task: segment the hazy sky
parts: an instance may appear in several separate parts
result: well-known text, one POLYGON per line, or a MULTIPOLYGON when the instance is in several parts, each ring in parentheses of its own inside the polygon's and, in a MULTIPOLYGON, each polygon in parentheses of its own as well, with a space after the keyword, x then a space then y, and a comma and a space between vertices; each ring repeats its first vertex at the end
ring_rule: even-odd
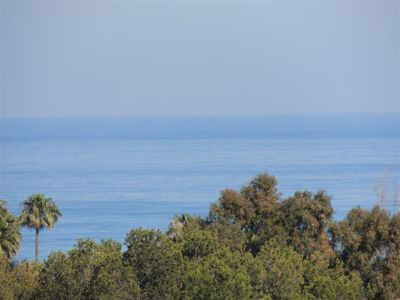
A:
POLYGON ((126 1, 41 2, 1 1, 1 116, 171 115, 206 114, 298 113, 335 112, 387 112, 400 111, 399 78, 399 55, 400 2, 371 1, 301 2, 133 2, 126 1))

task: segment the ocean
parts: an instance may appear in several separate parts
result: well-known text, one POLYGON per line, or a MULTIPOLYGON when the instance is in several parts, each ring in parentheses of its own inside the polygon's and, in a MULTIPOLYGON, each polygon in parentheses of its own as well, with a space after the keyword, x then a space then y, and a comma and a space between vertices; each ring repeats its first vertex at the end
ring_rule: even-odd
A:
MULTIPOLYGON (((70 249, 79 238, 114 239, 123 242, 126 234, 130 229, 139 227, 166 230, 174 215, 185 213, 206 216, 211 202, 216 201, 224 188, 238 189, 258 173, 267 172, 277 177, 282 199, 299 190, 325 191, 331 196, 336 220, 342 219, 350 209, 357 206, 368 208, 379 203, 377 194, 373 189, 381 182, 385 182, 387 198, 384 204, 391 211, 399 209, 394 200, 399 187, 400 169, 400 114, 359 114, 228 116, 55 118, 1 118, 0 123, 0 199, 6 200, 11 211, 17 215, 20 211, 19 203, 32 193, 43 193, 55 200, 63 215, 53 229, 42 231, 40 235, 40 256, 43 260, 50 252, 70 249)), ((16 259, 32 259, 34 255, 34 232, 24 229, 22 246, 16 259)))

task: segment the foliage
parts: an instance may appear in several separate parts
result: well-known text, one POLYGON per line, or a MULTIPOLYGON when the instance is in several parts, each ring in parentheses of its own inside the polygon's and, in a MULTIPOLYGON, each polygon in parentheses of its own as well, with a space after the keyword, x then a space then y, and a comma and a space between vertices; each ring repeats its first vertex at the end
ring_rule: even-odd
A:
POLYGON ((261 174, 253 179, 250 183, 242 188, 240 192, 228 189, 223 191, 218 202, 211 205, 209 218, 213 221, 216 220, 223 220, 226 222, 233 224, 240 224, 243 230, 251 234, 258 234, 268 221, 273 217, 277 207, 279 195, 276 189, 276 185, 277 183, 275 178, 266 174, 261 174))
POLYGON ((39 253, 39 233, 41 229, 53 227, 58 220, 61 215, 61 212, 56 205, 52 198, 47 197, 43 194, 35 194, 30 196, 21 203, 23 209, 20 216, 20 219, 22 226, 25 226, 31 229, 35 229, 35 260, 38 261, 39 253))
POLYGON ((60 211, 51 197, 47 197, 43 194, 35 194, 30 196, 25 200, 21 204, 23 208, 20 218, 23 226, 30 228, 42 230, 44 228, 51 228, 56 223, 58 219, 61 215, 60 211))
POLYGON ((38 286, 39 265, 33 262, 23 262, 17 265, 12 264, 4 258, 0 258, 0 299, 18 299, 22 300, 29 299, 35 299, 38 286))
POLYGON ((195 217, 185 214, 180 215, 182 216, 177 216, 174 218, 169 226, 167 233, 166 233, 168 237, 177 242, 181 241, 185 231, 190 230, 200 229, 204 223, 204 221, 199 217, 195 217))
POLYGON ((75 248, 66 255, 60 252, 52 253, 44 263, 39 279, 40 283, 39 293, 41 299, 139 299, 140 292, 134 271, 131 267, 123 264, 121 249, 121 245, 113 241, 104 241, 98 244, 91 240, 79 240, 75 248))
POLYGON ((190 258, 199 258, 208 256, 214 253, 219 247, 218 240, 211 232, 203 230, 192 230, 185 234, 185 236, 182 242, 182 246, 181 250, 183 255, 190 258))
POLYGON ((202 299, 206 300, 241 299, 250 299, 252 293, 251 280, 240 254, 236 252, 232 252, 226 248, 222 248, 214 255, 205 256, 198 260, 196 259, 187 262, 184 278, 184 299, 202 299))
POLYGON ((305 296, 310 299, 363 299, 364 295, 363 291, 364 289, 362 280, 357 272, 348 272, 344 267, 342 263, 338 260, 332 262, 331 257, 327 256, 321 252, 315 252, 308 259, 304 261, 305 270, 304 275, 305 282, 304 291, 305 296))
POLYGON ((279 227, 275 226, 277 221, 279 204, 279 194, 276 188, 277 182, 275 177, 265 174, 260 174, 253 179, 249 184, 244 186, 239 192, 229 189, 227 189, 222 192, 218 202, 211 204, 210 208, 209 219, 212 223, 217 221, 230 224, 238 224, 246 235, 246 248, 254 254, 258 252, 264 241, 263 237, 268 232, 270 237, 274 235, 274 230, 279 227))
POLYGON ((17 218, 8 212, 6 206, 6 202, 0 199, 0 258, 10 259, 15 256, 19 248, 21 239, 20 229, 20 225, 17 218))
POLYGON ((159 231, 140 229, 135 229, 128 233, 126 240, 127 251, 124 254, 124 260, 126 264, 132 267, 136 273, 142 293, 142 299, 178 299, 180 291, 181 276, 183 272, 183 258, 179 247, 170 239, 159 231))
POLYGON ((11 267, 8 261, 3 257, 3 258, 0 258, 0 299, 15 299, 16 297, 17 292, 16 292, 18 284, 14 273, 12 272, 11 267))
MULTIPOLYGON (((165 234, 157 230, 135 229, 127 233, 124 252, 119 242, 111 241, 95 242, 91 240, 79 240, 74 248, 66 253, 54 252, 41 264, 29 262, 15 263, 10 260, 19 248, 19 229, 17 219, 8 213, 2 201, 0 207, 1 256, 0 261, 0 299, 186 299, 311 299, 400 299, 400 213, 391 213, 378 207, 368 210, 357 208, 350 211, 344 220, 334 221, 330 197, 322 191, 314 194, 306 191, 297 193, 283 200, 276 188, 276 179, 268 174, 260 174, 238 191, 224 190, 217 202, 212 204, 207 219, 184 214, 174 218, 165 234)), ((46 212, 37 216, 37 206, 33 204, 28 212, 25 204, 22 220, 27 224, 45 227, 58 217, 46 217, 46 212)))
POLYGON ((324 253, 328 256, 333 256, 334 252, 330 246, 327 231, 332 222, 333 208, 332 210, 330 199, 324 192, 319 192, 314 195, 309 192, 296 192, 293 196, 281 202, 280 207, 280 223, 283 227, 286 234, 287 244, 293 246, 299 252, 305 256, 309 256, 315 251, 319 251, 324 253))
POLYGON ((37 291, 39 283, 38 281, 40 269, 40 265, 35 262, 31 262, 25 261, 21 263, 13 266, 13 273, 18 283, 16 290, 17 298, 21 300, 24 299, 32 299, 37 295, 37 291))
POLYGON ((391 215, 385 210, 375 206, 370 212, 359 208, 352 209, 344 220, 340 222, 331 228, 332 240, 334 244, 338 246, 337 252, 340 258, 350 270, 359 272, 364 282, 369 288, 370 298, 391 299, 400 295, 400 213, 391 215))
POLYGON ((218 243, 223 246, 227 247, 233 251, 238 251, 242 253, 246 252, 245 251, 246 239, 246 234, 241 230, 240 225, 236 224, 229 224, 222 222, 215 222, 208 225, 205 229, 211 232, 217 239, 218 243))
POLYGON ((262 294, 270 295, 274 299, 301 299, 301 293, 304 282, 303 274, 304 272, 304 265, 302 256, 290 247, 281 244, 272 238, 267 243, 263 245, 260 251, 256 257, 257 263, 260 268, 257 280, 256 287, 262 294))

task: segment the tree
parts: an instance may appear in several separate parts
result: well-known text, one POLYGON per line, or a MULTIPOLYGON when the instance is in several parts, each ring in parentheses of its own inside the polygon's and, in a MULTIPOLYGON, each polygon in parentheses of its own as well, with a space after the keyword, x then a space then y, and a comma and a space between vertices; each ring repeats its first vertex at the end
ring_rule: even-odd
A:
POLYGON ((276 178, 265 173, 259 175, 254 178, 238 192, 230 189, 225 190, 222 192, 218 202, 211 204, 208 218, 211 223, 219 221, 230 224, 239 224, 242 230, 246 233, 247 239, 247 247, 252 253, 256 254, 265 240, 260 239, 261 235, 265 235, 265 231, 268 231, 270 236, 274 235, 274 231, 276 227, 277 215, 279 207, 279 199, 280 195, 276 188, 277 183, 276 178))
POLYGON ((203 230, 191 230, 186 233, 183 239, 182 244, 182 254, 187 257, 192 258, 198 258, 208 256, 217 250, 219 246, 217 238, 210 232, 203 230))
POLYGON ((4 258, 8 260, 15 256, 20 246, 21 237, 20 230, 20 225, 17 218, 8 212, 6 206, 6 202, 0 199, 0 258, 4 258))
POLYGON ((332 241, 336 247, 338 256, 345 264, 348 269, 359 272, 370 295, 369 298, 384 299, 396 299, 400 294, 400 213, 390 215, 387 211, 377 206, 370 211, 359 208, 352 209, 348 214, 344 220, 334 225, 331 229, 332 241))
POLYGON ((178 244, 175 243, 169 238, 157 230, 148 230, 139 228, 131 231, 127 234, 126 241, 127 251, 123 254, 124 262, 135 270, 140 286, 142 294, 142 299, 179 299, 181 284, 181 278, 183 271, 183 258, 178 244))
POLYGON ((197 259, 187 261, 186 268, 184 275, 184 286, 183 299, 215 300, 234 299, 251 299, 252 293, 251 279, 247 271, 245 262, 248 256, 244 257, 237 252, 233 252, 226 248, 221 248, 216 253, 197 259))
POLYGON ((291 247, 286 246, 274 239, 271 239, 262 247, 256 258, 257 264, 260 268, 258 272, 258 277, 256 285, 256 289, 263 294, 271 296, 274 299, 301 299, 301 293, 304 282, 303 271, 304 273, 304 264, 302 256, 291 247))
POLYGON ((312 255, 308 257, 308 259, 304 261, 305 268, 304 273, 305 286, 303 288, 304 298, 311 299, 347 299, 351 300, 364 299, 364 289, 362 280, 358 272, 348 272, 346 269, 344 264, 339 260, 332 261, 331 257, 323 252, 314 251, 312 255))
POLYGON ((43 194, 35 194, 30 196, 21 204, 23 208, 20 218, 22 225, 35 230, 35 260, 38 261, 39 253, 39 232, 45 228, 51 229, 62 214, 58 208, 53 200, 49 197, 47 197, 43 194))
POLYGON ((40 290, 39 299, 122 299, 128 300, 140 299, 140 291, 134 270, 129 266, 124 265, 122 260, 121 245, 115 241, 107 240, 97 244, 91 240, 79 240, 76 246, 71 250, 66 255, 60 252, 52 253, 44 263, 40 276, 40 290))
POLYGON ((287 244, 293 247, 305 256, 311 255, 313 251, 319 251, 324 252, 326 256, 334 256, 334 252, 329 243, 328 230, 332 222, 333 211, 331 204, 330 197, 321 191, 314 194, 306 191, 304 192, 297 192, 291 197, 281 202, 280 207, 280 222, 285 229, 287 237, 287 244))
POLYGON ((219 243, 224 246, 227 247, 233 251, 237 251, 244 254, 245 250, 246 235, 241 229, 240 224, 231 224, 220 221, 211 223, 204 229, 212 232, 216 236, 219 243))
POLYGON ((11 264, 8 260, 0 257, 0 299, 16 299, 21 300, 36 299, 36 295, 38 283, 39 265, 33 262, 23 262, 19 264, 11 264))
POLYGON ((279 198, 279 194, 276 189, 277 182, 275 177, 265 174, 260 174, 251 180, 249 184, 243 187, 240 192, 229 189, 223 191, 217 203, 213 203, 210 208, 210 213, 209 217, 212 221, 217 220, 223 220, 232 224, 239 223, 246 232, 253 234, 258 234, 265 225, 265 220, 270 217, 276 211, 279 198))
POLYGON ((40 265, 35 262, 24 261, 17 264, 12 267, 12 272, 16 279, 18 284, 14 290, 16 297, 14 298, 21 300, 36 299, 37 292, 39 283, 39 277, 40 265))

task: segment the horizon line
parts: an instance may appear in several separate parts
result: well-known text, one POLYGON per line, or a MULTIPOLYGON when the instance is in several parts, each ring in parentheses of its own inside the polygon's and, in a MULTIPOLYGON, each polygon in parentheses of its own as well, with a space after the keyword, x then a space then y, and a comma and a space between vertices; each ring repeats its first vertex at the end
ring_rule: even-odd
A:
POLYGON ((335 115, 339 116, 364 115, 395 115, 400 114, 400 111, 394 111, 390 112, 308 112, 296 113, 292 112, 272 113, 215 113, 193 114, 137 114, 105 115, 67 115, 63 116, 59 115, 53 116, 34 116, 24 115, 6 116, 0 115, 0 120, 11 119, 85 119, 108 118, 199 118, 216 117, 214 118, 223 117, 263 117, 270 116, 268 117, 281 116, 322 116, 335 115))

